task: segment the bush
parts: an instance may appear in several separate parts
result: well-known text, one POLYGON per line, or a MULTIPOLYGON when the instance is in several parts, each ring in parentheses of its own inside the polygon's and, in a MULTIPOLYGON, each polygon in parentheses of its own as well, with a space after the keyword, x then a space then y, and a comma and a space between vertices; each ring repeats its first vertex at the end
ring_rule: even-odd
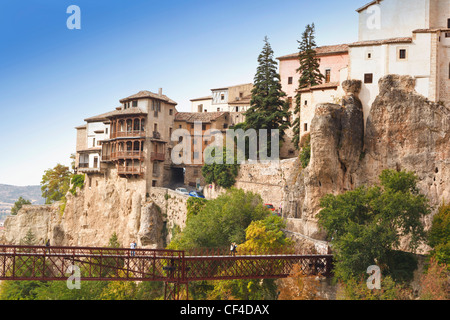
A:
POLYGON ((74 195, 76 195, 76 189, 78 188, 82 189, 84 187, 85 177, 85 176, 80 174, 76 174, 72 176, 71 181, 72 186, 70 190, 69 191, 74 195))
POLYGON ((310 136, 311 135, 307 134, 304 139, 304 140, 301 145, 301 150, 299 155, 302 168, 306 168, 309 164, 311 156, 311 145, 310 136))

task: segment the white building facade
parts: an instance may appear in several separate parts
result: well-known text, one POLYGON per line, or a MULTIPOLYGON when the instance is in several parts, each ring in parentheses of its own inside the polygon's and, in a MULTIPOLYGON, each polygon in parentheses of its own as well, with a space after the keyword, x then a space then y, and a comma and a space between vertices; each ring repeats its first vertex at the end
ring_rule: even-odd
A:
POLYGON ((359 13, 359 42, 349 44, 350 65, 349 70, 349 79, 362 80, 362 86, 360 98, 363 103, 365 118, 369 115, 370 107, 378 93, 378 80, 387 74, 409 75, 416 80, 416 92, 435 102, 450 103, 450 0, 378 0, 371 2, 356 11, 359 13))

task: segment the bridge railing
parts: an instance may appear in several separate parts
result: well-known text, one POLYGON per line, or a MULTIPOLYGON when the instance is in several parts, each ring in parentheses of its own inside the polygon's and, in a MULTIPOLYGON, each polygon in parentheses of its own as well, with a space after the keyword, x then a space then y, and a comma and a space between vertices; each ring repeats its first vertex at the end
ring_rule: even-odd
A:
POLYGON ((230 247, 208 248, 207 247, 201 248, 197 248, 189 249, 185 250, 185 256, 228 256, 232 255, 241 256, 246 256, 269 255, 287 255, 298 254, 295 248, 291 247, 283 248, 261 248, 251 249, 243 247, 238 246, 235 253, 231 253, 230 247))

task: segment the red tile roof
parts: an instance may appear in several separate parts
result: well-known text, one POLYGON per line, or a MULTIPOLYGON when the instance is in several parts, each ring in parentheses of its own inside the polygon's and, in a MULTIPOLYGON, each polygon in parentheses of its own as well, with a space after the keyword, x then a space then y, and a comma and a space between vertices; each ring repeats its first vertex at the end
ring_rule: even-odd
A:
MULTIPOLYGON (((338 45, 333 45, 317 47, 316 50, 316 55, 318 56, 322 56, 339 54, 343 54, 348 53, 348 44, 340 44, 338 45)), ((292 54, 291 54, 279 57, 276 59, 280 60, 297 59, 299 53, 294 53, 292 54)))

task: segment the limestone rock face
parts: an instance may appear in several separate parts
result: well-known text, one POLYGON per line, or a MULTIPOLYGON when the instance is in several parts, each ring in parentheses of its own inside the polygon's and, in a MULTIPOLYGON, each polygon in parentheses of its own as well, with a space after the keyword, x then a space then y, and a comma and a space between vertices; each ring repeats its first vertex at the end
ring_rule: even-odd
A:
MULTIPOLYGON (((285 197, 289 209, 285 213, 288 218, 288 229, 322 240, 324 235, 317 225, 316 215, 320 210, 319 201, 321 197, 329 193, 336 194, 364 185, 373 185, 379 182, 378 177, 384 169, 392 169, 413 171, 419 178, 418 186, 421 193, 426 195, 435 210, 444 201, 450 201, 450 109, 444 105, 433 103, 414 91, 415 83, 413 78, 407 76, 389 75, 379 81, 380 93, 373 103, 365 127, 362 107, 358 95, 361 85, 359 81, 344 81, 343 86, 346 93, 342 100, 342 106, 327 104, 317 106, 315 116, 311 124, 311 158, 309 166, 298 174, 295 182, 287 186, 285 197)), ((431 226, 432 214, 424 222, 426 227, 431 226)))
MULTIPOLYGON (((419 178, 418 186, 421 192, 427 196, 435 209, 444 201, 450 201, 450 109, 443 105, 430 102, 420 95, 414 93, 414 79, 406 76, 390 75, 380 80, 380 93, 374 102, 366 124, 365 147, 365 155, 359 175, 359 183, 371 184, 375 182, 381 171, 388 168, 393 169, 413 171, 419 178)), ((431 222, 431 215, 425 222, 429 226, 431 222)))

